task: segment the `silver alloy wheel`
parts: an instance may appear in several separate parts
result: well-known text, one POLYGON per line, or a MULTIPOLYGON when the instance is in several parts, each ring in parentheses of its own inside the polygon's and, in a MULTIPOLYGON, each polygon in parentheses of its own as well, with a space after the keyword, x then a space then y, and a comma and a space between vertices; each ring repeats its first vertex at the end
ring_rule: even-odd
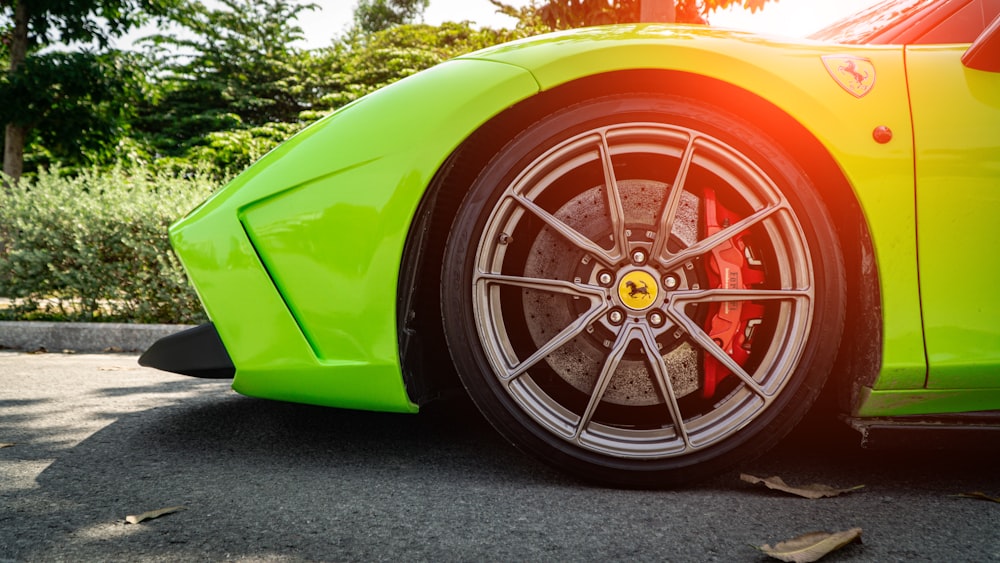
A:
POLYGON ((799 365, 813 320, 814 288, 812 256, 792 207, 767 174, 736 148, 703 132, 658 122, 628 122, 589 129, 553 146, 521 168, 493 206, 477 244, 471 290, 476 332, 495 378, 518 407, 545 430, 571 444, 599 454, 638 460, 682 456, 716 445, 757 419, 782 391, 799 365), (761 317, 739 321, 744 356, 725 351, 710 335, 709 327, 723 310, 747 310, 752 303, 761 317), (751 283, 731 269, 710 274, 722 246, 742 249, 742 269, 759 268, 760 278, 751 283), (717 389, 706 395, 706 364, 714 361, 726 373, 717 389), (706 212, 723 209, 728 218, 713 232, 706 228, 706 212))

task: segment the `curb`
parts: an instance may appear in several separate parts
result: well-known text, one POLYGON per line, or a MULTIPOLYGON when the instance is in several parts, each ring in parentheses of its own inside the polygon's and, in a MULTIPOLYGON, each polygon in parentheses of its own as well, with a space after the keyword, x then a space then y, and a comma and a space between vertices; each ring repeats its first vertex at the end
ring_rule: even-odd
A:
POLYGON ((82 323, 27 321, 0 321, 0 349, 59 352, 61 351, 118 353, 123 352, 143 352, 155 341, 169 335, 192 327, 193 325, 107 323, 82 323))

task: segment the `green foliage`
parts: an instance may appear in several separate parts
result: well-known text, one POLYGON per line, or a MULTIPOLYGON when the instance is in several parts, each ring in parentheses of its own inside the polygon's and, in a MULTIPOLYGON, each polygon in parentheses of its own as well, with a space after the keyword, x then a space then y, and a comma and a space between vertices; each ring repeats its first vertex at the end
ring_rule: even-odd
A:
POLYGON ((538 9, 541 20, 553 29, 563 29, 596 25, 633 22, 639 21, 639 0, 558 0, 546 2, 538 9))
POLYGON ((429 4, 429 0, 359 0, 354 12, 355 25, 358 30, 365 33, 372 33, 388 29, 394 26, 412 23, 420 17, 429 4))
POLYGON ((522 37, 524 32, 490 28, 476 29, 468 22, 446 22, 439 26, 420 24, 398 25, 376 33, 355 35, 336 48, 328 50, 326 54, 340 72, 330 75, 325 88, 328 93, 316 103, 318 108, 336 108, 387 85, 459 55, 522 37))
POLYGON ((179 323, 201 323, 205 318, 196 296, 187 283, 186 277, 167 240, 167 226, 211 193, 213 183, 203 175, 184 179, 164 174, 150 177, 138 171, 118 167, 107 171, 88 171, 71 178, 43 171, 32 181, 23 181, 15 188, 1 188, 4 204, 0 208, 0 295, 17 299, 14 309, 0 311, 0 318, 179 323))
MULTIPOLYGON (((67 45, 77 43, 96 45, 103 49, 107 49, 110 38, 119 36, 130 28, 164 12, 168 7, 178 4, 181 0, 0 0, 0 28, 3 32, 3 39, 0 43, 0 55, 7 63, 8 79, 16 81, 22 79, 16 75, 23 66, 35 66, 35 73, 43 74, 42 82, 56 86, 73 81, 73 77, 55 77, 38 69, 58 72, 62 70, 72 74, 80 75, 86 54, 71 64, 55 65, 51 64, 56 57, 40 54, 42 49, 57 42, 67 45), (48 59, 32 65, 31 61, 39 56, 48 59)), ((6 131, 3 170, 16 181, 21 176, 23 168, 23 153, 30 129, 28 125, 0 121, 6 131)), ((37 95, 12 97, 13 106, 7 107, 16 115, 26 115, 37 109, 40 102, 37 95)), ((108 117, 109 107, 86 107, 85 99, 75 102, 65 102, 71 105, 75 103, 81 113, 93 109, 96 114, 108 117)), ((88 133, 88 129, 73 129, 74 138, 88 133)), ((116 123, 98 119, 100 125, 111 123, 110 129, 118 128, 116 123)), ((102 145, 107 137, 106 132, 97 131, 102 145)), ((96 60, 90 59, 91 69, 98 65, 96 60)), ((93 91, 87 91, 82 97, 92 96, 93 91)))
POLYGON ((182 57, 161 59, 158 96, 144 104, 135 125, 138 139, 149 148, 147 164, 158 169, 182 170, 187 166, 209 166, 223 176, 236 173, 312 121, 372 91, 455 56, 522 36, 521 32, 473 28, 469 22, 443 24, 438 27, 419 24, 396 25, 374 33, 353 32, 330 48, 300 51, 290 45, 301 37, 301 30, 288 22, 301 11, 312 7, 293 5, 285 0, 224 0, 222 7, 213 11, 197 3, 175 16, 190 31, 183 36, 159 35, 146 40, 152 48, 188 53, 182 57))
MULTIPOLYGON (((0 93, 0 99, 37 100, 26 113, 20 103, 9 104, 8 120, 31 121, 25 158, 28 171, 59 165, 64 170, 112 163, 115 158, 156 171, 181 172, 208 167, 219 179, 236 173, 314 120, 372 91, 458 55, 524 36, 532 31, 477 29, 467 22, 440 25, 400 24, 370 34, 356 29, 326 48, 309 51, 294 47, 303 35, 293 20, 316 6, 287 0, 222 0, 210 5, 195 1, 176 4, 169 17, 182 28, 176 33, 154 35, 143 40, 144 55, 66 53, 36 57, 18 75, 7 78, 8 94, 0 93)), ((385 3, 371 2, 363 6, 395 10, 401 21, 414 18, 424 9, 424 0, 401 0, 385 3)))
POLYGON ((116 155, 118 143, 127 132, 137 103, 143 96, 142 76, 134 55, 115 51, 102 54, 52 51, 30 57, 17 69, 0 77, 0 123, 13 123, 27 128, 36 143, 44 147, 45 157, 70 166, 76 166, 110 162, 116 155))
POLYGON ((221 9, 210 9, 200 2, 193 2, 182 11, 175 12, 173 19, 186 31, 181 34, 151 36, 144 40, 169 57, 162 60, 166 90, 157 107, 177 118, 179 109, 187 109, 192 98, 199 100, 202 110, 198 114, 232 113, 239 116, 243 123, 252 126, 278 121, 294 121, 299 113, 308 107, 308 95, 302 84, 300 69, 305 65, 308 54, 294 47, 295 42, 304 38, 300 27, 290 24, 301 12, 316 8, 315 4, 300 4, 287 0, 220 0, 221 9), (182 108, 173 107, 178 102, 182 108))
POLYGON ((188 158, 200 164, 210 166, 213 170, 226 176, 233 176, 244 169, 299 131, 304 125, 285 123, 270 123, 257 127, 214 132, 206 135, 206 144, 194 147, 188 152, 188 158))
POLYGON ((226 176, 243 168, 303 126, 302 112, 312 110, 320 95, 320 70, 312 53, 295 48, 294 43, 303 38, 301 29, 291 23, 299 14, 317 6, 282 0, 221 0, 218 8, 210 9, 200 2, 192 2, 173 12, 172 19, 184 29, 184 33, 155 35, 145 39, 150 55, 157 58, 158 93, 145 103, 136 122, 137 136, 148 146, 153 165, 174 168, 209 166, 214 168, 219 176, 226 176))
POLYGON ((0 3, 0 29, 8 28, 18 5, 22 4, 27 8, 29 36, 32 47, 40 47, 57 42, 66 43, 78 42, 93 43, 106 47, 110 38, 119 36, 130 29, 149 20, 151 16, 163 15, 168 8, 180 4, 181 0, 5 0, 0 3))
MULTIPOLYGON (((640 21, 640 4, 642 0, 545 0, 540 3, 534 0, 527 7, 515 8, 499 0, 490 0, 502 13, 518 19, 520 28, 542 31, 619 23, 631 23, 640 21)), ((733 6, 741 6, 754 12, 762 8, 768 0, 674 0, 675 21, 685 23, 707 23, 709 15, 712 11, 733 6)))
MULTIPOLYGON (((26 127, 28 169, 40 171, 14 185, 0 177, 0 296, 16 298, 16 307, 0 311, 0 318, 191 323, 204 321, 202 309, 166 239, 167 226, 210 193, 213 184, 242 170, 312 121, 368 93, 461 54, 556 28, 638 20, 639 0, 550 0, 518 9, 493 0, 497 8, 520 21, 516 30, 477 29, 468 21, 435 26, 415 24, 428 0, 361 0, 355 12, 355 28, 327 48, 304 51, 293 46, 303 37, 294 17, 317 7, 290 0, 219 0, 208 7, 200 1, 162 0, 42 0, 32 3, 20 36, 30 38, 29 54, 14 65, 13 39, 0 43, 0 62, 12 69, 0 78, 0 122, 26 127), (55 39, 104 45, 123 30, 166 9, 184 31, 147 38, 145 53, 39 51, 55 39)), ((691 21, 734 3, 756 10, 768 0, 677 0, 678 19, 691 21)), ((0 0, 0 31, 13 38, 14 8, 27 0, 0 0)))

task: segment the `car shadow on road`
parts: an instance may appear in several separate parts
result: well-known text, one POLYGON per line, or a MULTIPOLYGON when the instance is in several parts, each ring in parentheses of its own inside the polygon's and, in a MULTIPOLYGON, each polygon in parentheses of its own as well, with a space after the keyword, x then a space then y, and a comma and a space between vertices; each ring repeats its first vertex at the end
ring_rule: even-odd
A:
POLYGON ((292 463, 301 471, 318 471, 330 478, 351 476, 356 473, 370 477, 376 472, 409 468, 432 467, 439 473, 443 472, 471 479, 480 471, 484 479, 497 478, 507 481, 544 478, 560 480, 559 476, 526 459, 494 433, 468 401, 456 400, 433 406, 416 415, 369 412, 286 403, 233 396, 226 400, 164 415, 156 423, 156 433, 137 436, 137 447, 155 447, 163 457, 192 458, 217 457, 224 464, 230 456, 262 466, 286 467, 292 463))
MULTIPOLYGON (((726 556, 738 552, 754 560, 747 544, 804 532, 800 526, 886 525, 897 506, 884 499, 906 497, 912 488, 957 494, 974 485, 1000 487, 1000 480, 986 469, 972 467, 976 454, 958 452, 945 462, 923 452, 885 453, 861 451, 846 434, 833 435, 828 427, 807 425, 746 469, 762 475, 779 474, 794 482, 824 482, 836 486, 867 485, 866 492, 819 504, 802 503, 740 482, 736 471, 681 490, 656 492, 604 489, 580 483, 527 458, 499 437, 466 398, 437 403, 415 416, 343 410, 252 399, 229 393, 211 393, 124 415, 54 460, 38 477, 36 489, 14 496, 8 517, 0 516, 0 527, 9 525, 4 556, 27 560, 64 559, 92 560, 141 559, 199 560, 232 557, 365 560, 405 552, 410 559, 534 559, 565 556, 596 560, 620 558, 627 550, 657 553, 665 525, 681 530, 687 554, 726 556), (124 515, 173 506, 186 506, 186 511, 139 525, 124 524, 124 515), (715 533, 719 521, 726 518, 745 524, 741 529, 715 533), (45 542, 26 531, 45 529, 45 542)), ((893 554, 868 547, 862 557, 893 554)))
POLYGON ((918 434, 910 435, 904 443, 876 449, 861 448, 861 435, 833 414, 811 413, 773 450, 747 465, 744 469, 759 476, 776 475, 802 483, 820 482, 838 486, 864 485, 870 489, 886 488, 932 491, 955 495, 968 491, 1000 489, 1000 477, 993 464, 983 461, 1000 458, 1000 443, 983 442, 971 447, 964 441, 951 443, 938 441, 922 444, 918 434))

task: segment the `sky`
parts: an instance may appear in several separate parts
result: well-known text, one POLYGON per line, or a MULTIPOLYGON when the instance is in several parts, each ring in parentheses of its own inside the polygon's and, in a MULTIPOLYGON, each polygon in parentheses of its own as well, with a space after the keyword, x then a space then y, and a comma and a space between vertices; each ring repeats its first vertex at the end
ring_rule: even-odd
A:
MULTIPOLYGON (((877 0, 772 0, 754 15, 743 9, 732 9, 715 13, 710 16, 710 23, 717 27, 727 27, 795 37, 802 37, 854 12, 872 4, 877 0)), ((322 9, 307 14, 299 23, 307 36, 307 47, 314 48, 329 45, 333 37, 342 33, 350 24, 356 0, 314 0, 322 9)), ((514 19, 496 13, 493 5, 486 0, 432 0, 424 14, 424 22, 435 25, 445 21, 471 20, 478 24, 493 27, 513 27, 514 19)), ((528 4, 530 0, 504 0, 509 4, 519 7, 528 4)))

